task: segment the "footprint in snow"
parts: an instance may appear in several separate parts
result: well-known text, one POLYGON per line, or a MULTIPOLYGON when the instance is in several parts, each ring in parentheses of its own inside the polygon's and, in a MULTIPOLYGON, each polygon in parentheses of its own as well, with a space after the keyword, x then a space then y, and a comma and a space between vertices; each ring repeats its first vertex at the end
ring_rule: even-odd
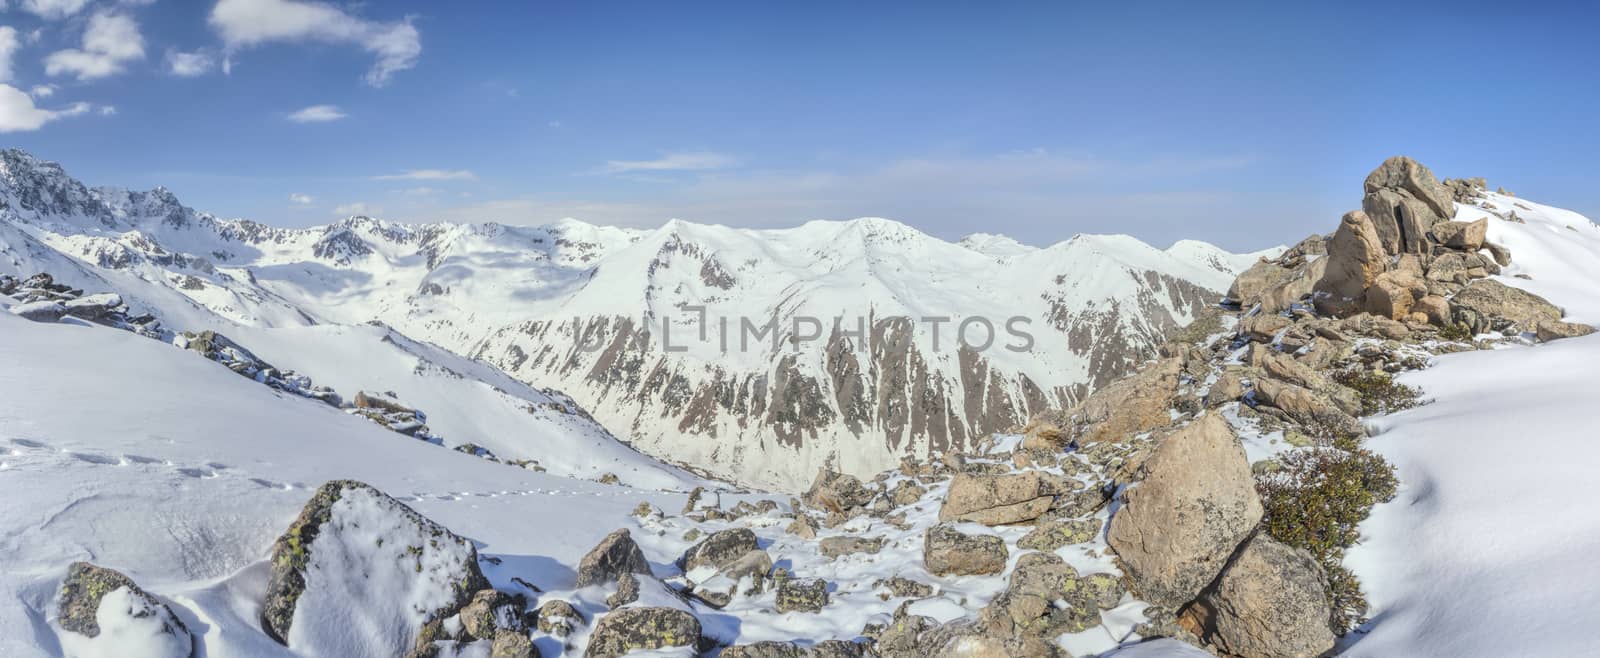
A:
POLYGON ((250 478, 250 481, 264 488, 287 491, 292 490, 295 488, 292 484, 280 483, 260 478, 250 478))
POLYGON ((39 449, 47 447, 44 443, 32 440, 19 438, 16 438, 11 440, 14 444, 33 449, 39 449))
POLYGON ((178 468, 177 472, 188 477, 200 479, 210 479, 219 477, 219 473, 200 468, 178 468))
POLYGON ((136 464, 157 464, 162 463, 162 460, 157 459, 134 454, 124 454, 122 458, 124 462, 136 464))
POLYGON ((78 460, 88 463, 102 465, 121 465, 121 461, 119 458, 91 453, 67 453, 72 457, 78 460))

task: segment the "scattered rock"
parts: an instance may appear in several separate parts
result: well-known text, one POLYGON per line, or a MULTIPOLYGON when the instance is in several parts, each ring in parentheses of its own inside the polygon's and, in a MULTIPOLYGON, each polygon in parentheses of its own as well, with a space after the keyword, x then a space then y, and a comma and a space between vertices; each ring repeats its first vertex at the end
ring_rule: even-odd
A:
POLYGON ((915 599, 925 598, 934 595, 934 589, 931 585, 901 576, 896 576, 876 582, 873 586, 886 588, 892 597, 907 597, 915 599))
POLYGON ((1228 424, 1216 414, 1208 414, 1163 439, 1141 467, 1142 481, 1124 492, 1124 504, 1112 518, 1107 541, 1121 560, 1141 597, 1156 604, 1175 608, 1193 599, 1206 585, 1213 581, 1237 546, 1252 531, 1263 515, 1263 507, 1255 490, 1248 460, 1228 424))
POLYGON ((702 567, 710 567, 718 570, 751 552, 759 549, 755 534, 747 528, 733 528, 714 533, 688 550, 678 561, 679 566, 686 572, 702 567))
POLYGON ((881 550, 885 542, 884 538, 864 538, 849 536, 835 536, 822 539, 818 545, 819 551, 825 556, 831 558, 839 558, 850 554, 863 553, 876 554, 881 550))
POLYGON ((633 541, 627 529, 623 528, 609 534, 581 559, 578 569, 577 588, 585 587, 617 580, 624 574, 628 573, 652 576, 649 564, 638 545, 633 541))
POLYGON ((852 508, 863 507, 869 504, 875 496, 874 492, 863 485, 861 481, 854 476, 836 472, 823 468, 819 472, 815 480, 804 496, 804 502, 808 505, 832 512, 844 512, 852 508))
POLYGON ((536 628, 540 631, 556 637, 563 638, 568 636, 584 623, 584 618, 570 603, 557 599, 551 599, 542 604, 538 611, 536 628))
POLYGON ((1483 248, 1487 232, 1488 222, 1487 217, 1471 222, 1443 221, 1433 225, 1432 229, 1435 240, 1446 247, 1469 252, 1475 252, 1483 248))
POLYGON ((1101 623, 1097 593, 1090 589, 1074 568, 1052 553, 1030 553, 1020 558, 1007 587, 979 613, 979 623, 986 635, 1002 638, 1031 637, 1051 640, 1063 633, 1081 632, 1101 623))
POLYGON ((1561 339, 1589 335, 1596 331, 1595 327, 1589 325, 1555 320, 1542 320, 1537 323, 1535 330, 1536 337, 1539 341, 1546 342, 1561 339))
POLYGON ((820 579, 805 581, 792 578, 785 569, 777 569, 774 576, 777 609, 780 613, 793 612, 820 612, 828 603, 827 581, 820 579))
POLYGON ((932 574, 941 576, 964 575, 987 575, 1003 572, 1009 553, 1003 538, 991 535, 967 535, 948 525, 941 524, 930 528, 925 532, 924 560, 925 568, 932 574))
POLYGON ((606 600, 607 606, 611 608, 618 608, 638 600, 639 594, 639 581, 632 573, 624 573, 617 579, 618 587, 606 600))
POLYGON ((1027 522, 1039 517, 1052 506, 1056 496, 1075 492, 1077 488, 1069 481, 1044 471, 1025 471, 1002 475, 957 475, 952 481, 939 513, 939 521, 970 521, 992 526, 1027 522))
POLYGON ((121 573, 85 562, 75 562, 70 567, 57 596, 57 614, 62 646, 67 655, 116 655, 122 649, 133 645, 150 651, 139 655, 151 658, 187 658, 193 653, 194 641, 188 629, 169 608, 121 573), (114 627, 102 628, 101 622, 114 622, 114 627))
POLYGON ((1053 551, 1063 546, 1091 542, 1099 533, 1102 526, 1099 519, 1063 519, 1043 522, 1018 541, 1018 547, 1040 551, 1053 551))
POLYGON ((796 519, 787 526, 786 532, 805 539, 815 539, 817 530, 815 525, 809 516, 802 513, 796 517, 796 519))
POLYGON ((616 658, 634 651, 664 649, 674 647, 697 647, 701 642, 701 624, 694 615, 684 610, 660 607, 634 607, 614 610, 601 618, 589 640, 585 656, 589 658, 616 658))
POLYGON ((1465 325, 1472 333, 1477 334, 1493 331, 1517 333, 1536 330, 1540 322, 1561 320, 1562 310, 1537 295, 1487 278, 1473 282, 1451 298, 1452 314, 1455 322, 1465 325))

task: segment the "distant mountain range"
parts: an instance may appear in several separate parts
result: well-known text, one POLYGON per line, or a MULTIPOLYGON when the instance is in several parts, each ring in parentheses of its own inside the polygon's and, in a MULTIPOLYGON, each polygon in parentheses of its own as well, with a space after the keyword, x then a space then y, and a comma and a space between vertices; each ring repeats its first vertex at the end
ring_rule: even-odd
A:
MULTIPOLYGON (((568 220, 536 228, 495 224, 402 224, 356 216, 322 227, 291 229, 223 218, 186 208, 165 188, 145 192, 86 187, 57 165, 16 150, 0 151, 0 273, 50 272, 61 282, 93 290, 116 290, 134 307, 184 329, 260 329, 380 321, 401 334, 489 364, 534 387, 558 388, 617 436, 648 454, 745 484, 796 490, 825 462, 861 475, 878 472, 905 455, 968 447, 981 438, 1019 425, 1040 409, 1067 406, 1149 358, 1168 332, 1191 321, 1261 254, 1232 254, 1204 242, 1182 241, 1163 251, 1126 236, 1080 235, 1046 248, 1029 247, 1004 236, 978 234, 950 244, 888 219, 818 221, 783 230, 750 230, 672 221, 655 230, 628 230, 568 220)), ((500 451, 513 450, 517 442, 497 436, 500 451)))

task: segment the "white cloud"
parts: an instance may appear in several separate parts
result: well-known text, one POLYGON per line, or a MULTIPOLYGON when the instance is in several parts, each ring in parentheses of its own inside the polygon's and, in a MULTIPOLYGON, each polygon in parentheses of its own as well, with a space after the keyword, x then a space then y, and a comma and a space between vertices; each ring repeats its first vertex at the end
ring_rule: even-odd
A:
POLYGON ((654 160, 610 160, 602 170, 606 173, 624 173, 642 171, 702 171, 726 168, 735 165, 738 161, 731 156, 712 152, 690 152, 686 153, 669 154, 654 160))
POLYGON ((293 203, 300 205, 308 205, 314 202, 314 198, 310 195, 299 193, 291 193, 289 196, 289 200, 293 203))
POLYGON ((99 107, 98 111, 101 116, 111 116, 117 114, 117 108, 112 105, 104 105, 99 107))
POLYGON ((0 82, 10 82, 13 78, 13 60, 16 53, 21 48, 21 41, 15 28, 8 26, 0 26, 0 82))
POLYGON ((99 11, 91 17, 85 30, 81 49, 66 49, 50 54, 45 61, 47 75, 73 74, 81 81, 105 77, 121 72, 125 63, 144 58, 144 42, 137 23, 127 15, 99 11))
POLYGON ((168 50, 166 57, 170 73, 182 77, 194 77, 203 75, 211 70, 215 65, 215 56, 204 50, 199 50, 192 52, 185 52, 174 50, 168 50))
POLYGON ((73 104, 61 110, 53 110, 37 107, 29 95, 10 85, 0 84, 0 133, 37 130, 47 123, 61 118, 85 114, 91 110, 90 104, 81 102, 73 104))
POLYGON ((468 170, 420 169, 422 170, 412 170, 398 174, 374 176, 373 180, 476 180, 475 174, 468 170))
POLYGON ((47 98, 53 95, 56 89, 53 85, 43 84, 32 87, 29 93, 35 98, 47 98))
POLYGON ((333 211, 334 215, 351 216, 357 215, 366 216, 376 215, 382 212, 382 208, 378 206, 374 206, 363 202, 354 202, 356 203, 343 204, 336 207, 333 211))
POLYGON ((211 12, 209 23, 219 34, 230 51, 273 42, 313 41, 354 44, 376 56, 377 60, 365 77, 368 84, 378 87, 386 84, 394 73, 414 67, 421 52, 420 35, 409 18, 393 22, 370 21, 350 14, 330 4, 295 0, 219 0, 211 12))
POLYGON ((327 122, 345 118, 347 115, 333 105, 313 105, 294 112, 288 115, 288 120, 298 123, 327 122))
POLYGON ((76 14, 89 4, 89 0, 23 0, 20 4, 20 8, 39 17, 52 20, 64 18, 76 14))

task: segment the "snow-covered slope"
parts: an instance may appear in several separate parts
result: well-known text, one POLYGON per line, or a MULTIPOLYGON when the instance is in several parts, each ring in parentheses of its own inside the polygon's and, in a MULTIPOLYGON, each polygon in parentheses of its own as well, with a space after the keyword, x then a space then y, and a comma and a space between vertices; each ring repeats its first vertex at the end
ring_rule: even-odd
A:
MULTIPOLYGON (((1363 541, 1349 552, 1347 562, 1368 589, 1373 621, 1364 632, 1347 638, 1349 656, 1571 656, 1592 654, 1600 639, 1594 620, 1600 613, 1600 569, 1593 557, 1600 548, 1600 509, 1593 505, 1593 471, 1600 462, 1592 411, 1599 390, 1600 334, 1543 344, 1443 356, 1432 368, 1404 375, 1403 382, 1420 387, 1434 403, 1373 421, 1379 433, 1368 444, 1396 464, 1402 485, 1396 501, 1378 506, 1362 527, 1363 541)), ((1525 224, 1491 219, 1488 239, 1510 248, 1514 262, 1497 280, 1534 292, 1565 308, 1571 321, 1600 324, 1600 228, 1578 214, 1502 195, 1488 194, 1490 209, 1462 205, 1457 220, 1515 213, 1525 224)))
MULTIPOLYGON (((1080 236, 1039 250, 1000 236, 974 236, 953 245, 886 218, 812 222, 792 229, 757 231, 672 221, 653 232, 597 227, 570 220, 538 227, 467 224, 402 225, 362 216, 310 229, 279 229, 244 220, 224 220, 183 207, 169 192, 86 188, 57 166, 12 149, 0 154, 0 274, 61 270, 85 288, 119 290, 137 311, 151 311, 177 328, 288 327, 380 321, 405 335, 496 366, 528 385, 561 389, 611 431, 647 453, 743 482, 795 490, 829 460, 861 475, 875 472, 904 456, 969 446, 977 438, 1016 427, 1040 409, 1067 405, 1147 359, 1169 330, 1188 323, 1255 259, 1186 240, 1163 252, 1127 236, 1080 236)), ((509 447, 504 441, 476 436, 466 440, 509 447)))

